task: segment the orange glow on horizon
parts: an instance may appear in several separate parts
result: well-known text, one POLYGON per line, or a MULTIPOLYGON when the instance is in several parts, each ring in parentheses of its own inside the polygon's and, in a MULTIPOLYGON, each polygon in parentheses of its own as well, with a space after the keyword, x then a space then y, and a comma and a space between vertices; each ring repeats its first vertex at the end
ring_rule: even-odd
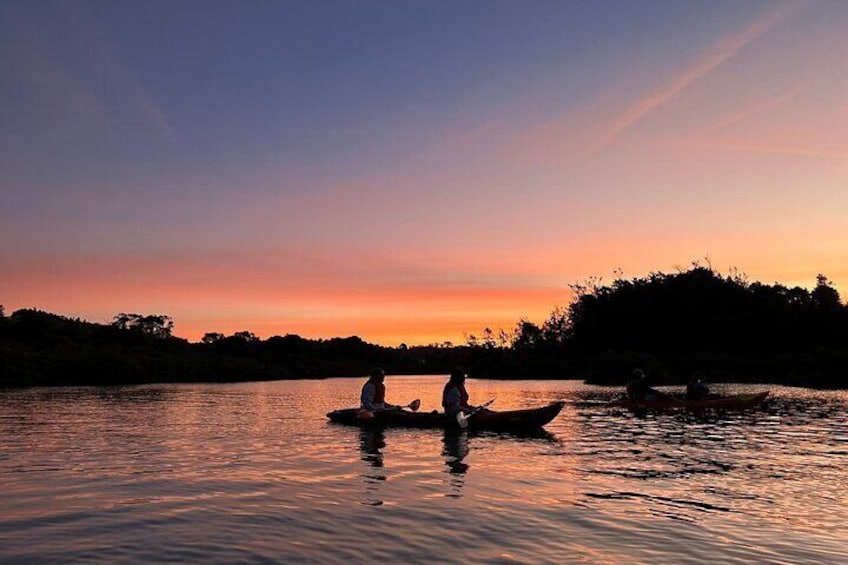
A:
MULTIPOLYGON (((232 333, 247 330, 263 338, 290 333, 313 339, 356 335, 369 342, 392 346, 400 344, 419 345, 445 342, 464 343, 466 334, 479 335, 484 328, 511 331, 522 317, 541 324, 556 306, 567 306, 572 296, 567 283, 580 282, 593 275, 601 275, 602 285, 613 281, 612 268, 620 269, 624 278, 644 276, 648 270, 637 271, 647 255, 667 258, 664 266, 653 270, 673 272, 678 268, 688 268, 691 260, 706 261, 694 254, 682 261, 674 261, 679 245, 694 246, 690 240, 658 239, 628 242, 613 238, 573 249, 567 262, 550 261, 553 251, 524 255, 528 261, 539 260, 537 265, 501 258, 500 268, 451 279, 425 275, 420 280, 400 274, 400 278, 374 281, 368 276, 336 281, 326 274, 304 282, 288 279, 275 270, 205 269, 206 260, 154 260, 140 266, 143 273, 163 273, 162 280, 148 280, 114 268, 114 260, 32 262, 29 268, 17 270, 3 279, 3 296, 15 299, 4 303, 9 314, 17 308, 34 307, 55 313, 106 324, 117 312, 164 313, 175 318, 175 334, 196 342, 206 332, 232 333), (527 273, 554 271, 559 264, 560 275, 544 279, 550 284, 524 285, 526 277, 514 276, 523 266, 527 273), (608 256, 627 256, 630 260, 602 270, 608 256), (582 270, 585 276, 565 274, 565 270, 582 270)), ((834 259, 847 243, 835 234, 821 233, 822 248, 813 253, 803 242, 788 240, 766 251, 735 255, 737 263, 718 262, 713 254, 713 267, 726 274, 730 267, 737 267, 752 280, 812 288, 817 273, 822 272, 839 288, 848 278, 844 262, 834 259)), ((728 233, 726 245, 729 251, 736 237, 728 233)), ((774 234, 758 234, 755 238, 768 240, 774 234)), ((477 264, 492 263, 480 257, 477 264)))

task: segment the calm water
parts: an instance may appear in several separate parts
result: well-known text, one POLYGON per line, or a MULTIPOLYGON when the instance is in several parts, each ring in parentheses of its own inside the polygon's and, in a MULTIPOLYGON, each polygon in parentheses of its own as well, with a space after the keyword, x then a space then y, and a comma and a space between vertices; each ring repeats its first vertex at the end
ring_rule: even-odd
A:
MULTIPOLYGON (((326 422, 328 410, 355 404, 361 379, 210 385, 156 385, 116 388, 43 389, 0 392, 0 562, 138 562, 161 560, 192 562, 429 562, 433 561, 643 563, 848 563, 848 393, 772 387, 774 399, 761 410, 696 415, 683 412, 637 415, 596 405, 619 391, 592 387, 573 381, 468 381, 473 402, 496 397, 495 409, 537 406, 559 398, 569 403, 542 438, 490 434, 451 436, 436 430, 363 431, 326 422)), ((420 397, 423 410, 436 407, 444 377, 388 377, 389 400, 401 403, 420 397)), ((728 386, 723 391, 750 392, 764 387, 728 386)))

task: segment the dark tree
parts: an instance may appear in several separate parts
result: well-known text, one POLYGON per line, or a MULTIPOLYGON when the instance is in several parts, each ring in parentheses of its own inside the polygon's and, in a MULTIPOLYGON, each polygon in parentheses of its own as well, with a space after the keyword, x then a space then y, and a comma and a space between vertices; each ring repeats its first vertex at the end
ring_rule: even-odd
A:
POLYGON ((518 350, 527 349, 531 349, 540 345, 543 341, 543 332, 537 325, 525 319, 521 319, 517 325, 515 334, 516 336, 513 344, 513 348, 518 350))
POLYGON ((813 304, 818 308, 825 310, 836 311, 842 308, 842 303, 837 290, 832 285, 826 276, 818 274, 816 278, 817 284, 811 294, 813 304))
POLYGON ((232 337, 233 338, 244 341, 248 343, 254 343, 260 340, 256 335, 249 331, 244 330, 244 331, 235 332, 232 337))
POLYGON ((224 339, 224 334, 216 332, 206 332, 201 339, 201 342, 205 344, 210 345, 217 343, 224 339))
POLYGON ((119 313, 114 317, 111 325, 119 329, 124 330, 135 331, 151 337, 162 339, 166 339, 171 337, 174 323, 171 317, 166 315, 143 315, 135 313, 119 313))

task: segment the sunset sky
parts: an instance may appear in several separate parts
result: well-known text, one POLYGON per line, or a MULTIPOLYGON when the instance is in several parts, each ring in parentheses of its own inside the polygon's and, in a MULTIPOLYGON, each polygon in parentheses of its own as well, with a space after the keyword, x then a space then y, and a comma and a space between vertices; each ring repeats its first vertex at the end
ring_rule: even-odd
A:
POLYGON ((9 0, 0 3, 0 301, 8 313, 24 306, 105 323, 117 312, 172 315, 176 334, 196 341, 206 332, 252 331, 262 338, 293 333, 312 338, 354 335, 386 345, 464 342, 463 334, 513 326, 521 316, 540 323, 555 306, 570 303, 568 284, 599 276, 609 283, 618 269, 628 278, 677 268, 706 257, 722 273, 734 266, 754 280, 812 287, 822 272, 848 293, 848 1, 829 1, 431 1, 172 1, 32 2, 9 0))

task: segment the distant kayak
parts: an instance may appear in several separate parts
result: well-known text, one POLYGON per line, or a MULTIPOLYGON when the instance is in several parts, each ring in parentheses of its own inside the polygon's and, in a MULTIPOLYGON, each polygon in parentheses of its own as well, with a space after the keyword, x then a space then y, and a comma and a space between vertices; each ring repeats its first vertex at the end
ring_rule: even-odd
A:
POLYGON ((712 397, 699 400, 690 400, 680 397, 666 397, 647 400, 636 401, 625 398, 612 401, 607 406, 637 409, 670 409, 674 408, 693 409, 743 409, 758 406, 767 398, 770 392, 751 394, 742 394, 720 397, 712 397))
MULTIPOLYGON (((457 419, 448 417, 443 413, 422 413, 397 410, 387 410, 374 412, 371 418, 362 418, 360 408, 348 408, 331 412, 326 415, 332 422, 353 425, 388 427, 439 428, 458 428, 457 419)), ((558 401, 543 407, 519 410, 503 411, 482 410, 468 418, 468 428, 475 430, 522 431, 540 429, 554 419, 563 408, 564 402, 558 401)))

